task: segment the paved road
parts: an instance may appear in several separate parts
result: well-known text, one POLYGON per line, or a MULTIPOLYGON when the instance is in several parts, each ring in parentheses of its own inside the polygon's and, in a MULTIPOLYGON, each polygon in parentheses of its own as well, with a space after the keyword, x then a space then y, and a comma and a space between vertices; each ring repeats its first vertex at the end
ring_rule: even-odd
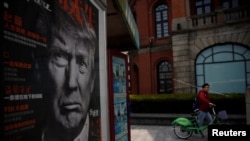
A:
POLYGON ((207 130, 204 131, 205 136, 203 139, 202 136, 199 134, 193 134, 190 138, 186 139, 180 139, 176 137, 173 131, 172 126, 164 126, 146 125, 132 125, 130 126, 131 130, 131 141, 207 141, 207 130))

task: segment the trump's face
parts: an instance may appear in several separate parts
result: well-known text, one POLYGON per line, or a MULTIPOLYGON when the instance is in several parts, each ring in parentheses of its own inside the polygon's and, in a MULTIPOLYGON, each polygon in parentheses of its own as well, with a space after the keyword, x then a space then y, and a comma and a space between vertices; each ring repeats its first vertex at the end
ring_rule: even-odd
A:
POLYGON ((69 129, 77 127, 82 125, 86 118, 88 111, 93 85, 94 78, 92 78, 93 69, 93 63, 94 54, 92 53, 91 46, 90 42, 86 39, 79 39, 79 37, 70 34, 63 31, 64 30, 59 30, 53 38, 51 42, 50 51, 50 57, 48 63, 49 77, 51 82, 48 82, 50 86, 49 96, 51 102, 53 118, 54 118, 55 122, 60 124, 64 128, 69 129))

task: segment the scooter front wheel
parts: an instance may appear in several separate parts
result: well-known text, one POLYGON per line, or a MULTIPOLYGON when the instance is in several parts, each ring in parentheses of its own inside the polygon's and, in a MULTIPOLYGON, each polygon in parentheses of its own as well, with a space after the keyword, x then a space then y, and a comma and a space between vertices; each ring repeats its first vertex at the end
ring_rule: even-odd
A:
POLYGON ((184 139, 186 139, 192 136, 193 132, 193 131, 188 130, 187 127, 182 126, 177 124, 174 124, 173 127, 174 134, 179 138, 184 139))

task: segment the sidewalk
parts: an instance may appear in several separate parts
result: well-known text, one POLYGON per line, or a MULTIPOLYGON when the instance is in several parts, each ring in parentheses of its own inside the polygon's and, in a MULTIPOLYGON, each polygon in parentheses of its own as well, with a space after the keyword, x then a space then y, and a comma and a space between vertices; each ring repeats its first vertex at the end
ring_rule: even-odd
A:
MULTIPOLYGON (((145 113, 132 113, 130 116, 131 141, 207 141, 207 130, 203 131, 205 136, 204 138, 199 134, 193 134, 190 138, 186 139, 180 139, 175 135, 173 131, 173 127, 171 123, 175 118, 180 117, 191 117, 191 115, 187 114, 165 114, 145 113)), ((246 124, 246 115, 228 115, 228 122, 232 124, 246 124)))
POLYGON ((180 139, 176 137, 173 131, 172 126, 165 126, 147 125, 131 125, 130 129, 131 133, 131 141, 207 141, 207 130, 204 131, 204 133, 205 137, 203 137, 199 134, 193 134, 190 138, 186 139, 180 139))

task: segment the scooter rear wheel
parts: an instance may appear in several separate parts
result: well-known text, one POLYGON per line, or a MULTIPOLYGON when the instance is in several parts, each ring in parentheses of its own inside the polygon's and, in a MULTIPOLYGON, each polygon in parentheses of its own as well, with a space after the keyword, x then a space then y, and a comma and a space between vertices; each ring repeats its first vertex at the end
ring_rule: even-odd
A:
POLYGON ((184 139, 186 139, 192 136, 193 132, 194 131, 190 131, 186 129, 188 127, 184 127, 177 124, 174 124, 173 127, 174 134, 179 138, 184 139))

